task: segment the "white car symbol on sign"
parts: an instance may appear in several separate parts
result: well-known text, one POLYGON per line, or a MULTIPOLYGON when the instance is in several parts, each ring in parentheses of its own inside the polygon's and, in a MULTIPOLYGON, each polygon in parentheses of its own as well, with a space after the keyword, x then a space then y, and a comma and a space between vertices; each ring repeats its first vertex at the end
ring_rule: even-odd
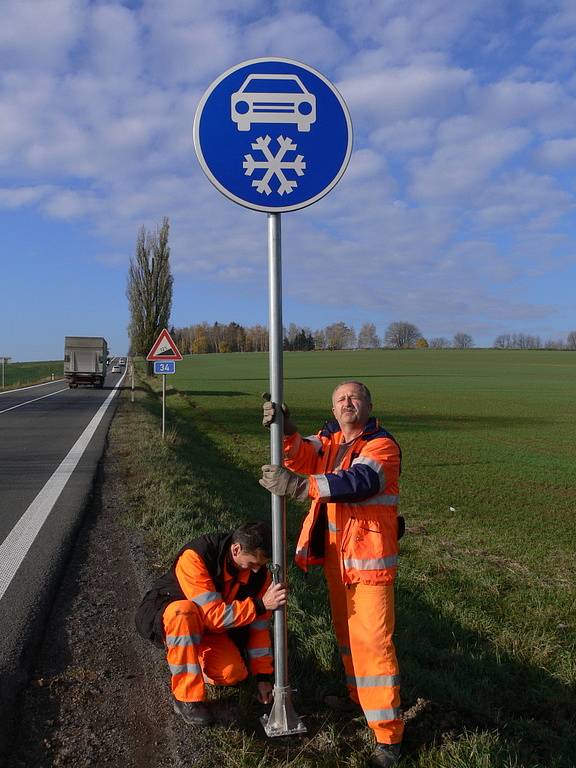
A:
POLYGON ((298 76, 287 74, 251 74, 246 79, 239 90, 231 95, 231 118, 237 125, 238 131, 249 131, 252 123, 295 123, 301 132, 308 132, 312 123, 316 122, 316 97, 309 93, 298 76))

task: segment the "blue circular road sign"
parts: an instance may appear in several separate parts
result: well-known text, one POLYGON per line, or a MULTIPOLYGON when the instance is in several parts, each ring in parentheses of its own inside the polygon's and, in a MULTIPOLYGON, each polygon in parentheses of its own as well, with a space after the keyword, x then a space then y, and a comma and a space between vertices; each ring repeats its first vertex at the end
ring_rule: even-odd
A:
POLYGON ((352 124, 346 104, 334 85, 314 69, 296 61, 278 58, 261 58, 243 62, 225 72, 210 85, 199 103, 194 120, 194 146, 202 168, 215 187, 234 202, 254 210, 279 213, 300 209, 317 201, 332 189, 344 173, 352 151, 352 124))

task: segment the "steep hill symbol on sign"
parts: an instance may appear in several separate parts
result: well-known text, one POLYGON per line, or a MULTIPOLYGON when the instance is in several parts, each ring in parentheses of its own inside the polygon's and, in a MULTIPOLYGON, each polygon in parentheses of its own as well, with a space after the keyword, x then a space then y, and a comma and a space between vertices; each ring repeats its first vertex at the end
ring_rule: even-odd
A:
POLYGON ((181 361, 183 358, 175 343, 166 329, 163 329, 153 345, 146 358, 147 361, 172 360, 181 361))

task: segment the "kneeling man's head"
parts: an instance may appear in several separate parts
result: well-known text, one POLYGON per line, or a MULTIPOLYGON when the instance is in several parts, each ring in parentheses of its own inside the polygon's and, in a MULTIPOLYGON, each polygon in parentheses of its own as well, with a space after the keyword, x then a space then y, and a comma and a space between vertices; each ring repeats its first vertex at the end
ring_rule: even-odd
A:
POLYGON ((231 557, 236 567, 243 569, 249 569, 256 572, 270 561, 272 554, 272 535, 270 526, 265 522, 245 523, 233 531, 230 552, 231 557))

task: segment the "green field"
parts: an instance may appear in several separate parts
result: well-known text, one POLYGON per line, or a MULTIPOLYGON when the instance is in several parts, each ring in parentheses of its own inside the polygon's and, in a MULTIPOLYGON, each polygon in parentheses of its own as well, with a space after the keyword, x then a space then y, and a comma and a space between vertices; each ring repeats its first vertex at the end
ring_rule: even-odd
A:
MULTIPOLYGON (((403 446, 401 509, 407 522, 397 585, 397 648, 402 671, 404 708, 408 713, 403 764, 409 768, 547 768, 576 766, 576 642, 576 525, 576 353, 475 350, 382 350, 284 354, 285 398, 302 433, 315 432, 330 415, 330 392, 341 379, 359 378, 372 390, 375 413, 403 446)), ((188 357, 168 380, 167 414, 168 434, 164 446, 159 439, 159 379, 143 380, 134 405, 125 397, 113 427, 116 438, 126 445, 126 472, 131 486, 132 522, 145 528, 157 546, 160 568, 190 535, 255 517, 269 518, 269 497, 257 484, 259 466, 268 460, 268 436, 260 425, 260 394, 267 389, 267 354, 230 354, 188 357)), ((323 697, 342 691, 340 667, 332 634, 321 572, 305 579, 292 569, 289 617, 291 682, 299 689, 298 711, 306 717, 310 738, 281 746, 241 730, 227 729, 220 739, 211 734, 219 765, 360 766, 371 746, 361 720, 327 712, 323 697)), ((291 554, 305 507, 289 505, 288 535, 291 554)))
MULTIPOLYGON (((26 362, 7 363, 4 367, 4 379, 5 389, 14 388, 51 380, 52 376, 56 379, 63 377, 63 360, 58 361, 26 362)), ((2 385, 1 370, 0 366, 0 390, 2 385)))

